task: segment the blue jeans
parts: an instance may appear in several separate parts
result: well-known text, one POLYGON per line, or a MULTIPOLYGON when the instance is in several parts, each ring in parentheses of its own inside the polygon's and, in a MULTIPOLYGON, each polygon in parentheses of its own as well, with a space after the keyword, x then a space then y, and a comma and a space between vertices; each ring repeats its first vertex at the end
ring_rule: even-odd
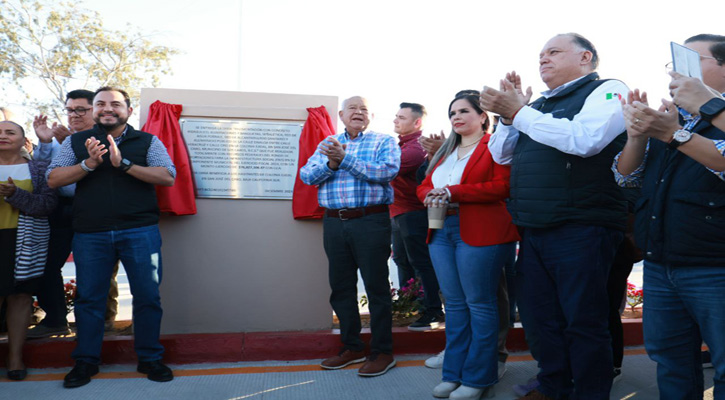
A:
POLYGON ((609 400, 613 374, 612 352, 608 324, 608 302, 607 285, 609 270, 618 246, 623 237, 623 232, 598 226, 569 224, 545 229, 524 228, 518 267, 523 275, 523 289, 521 297, 539 339, 538 352, 540 392, 555 399, 609 400))
POLYGON ((644 261, 644 284, 643 327, 646 350, 651 359, 657 363, 657 375, 660 398, 666 400, 702 399, 704 388, 701 355, 701 346, 703 338, 709 349, 715 370, 714 381, 714 399, 719 400, 725 399, 725 268, 708 266, 704 267, 690 266, 686 267, 675 267, 644 261))
POLYGON ((161 241, 158 225, 137 228, 93 233, 75 233, 73 240, 73 250, 76 267, 78 292, 75 304, 75 314, 77 325, 77 345, 71 356, 77 361, 80 360, 99 365, 104 332, 104 319, 111 276, 116 262, 120 259, 127 274, 133 299, 134 346, 139 361, 152 361, 161 359, 164 350, 159 341, 162 310, 160 302, 159 287, 162 278, 161 241))
POLYGON ((515 251, 515 242, 489 246, 472 246, 463 242, 460 235, 460 221, 458 215, 446 217, 444 228, 435 232, 429 245, 431 257, 441 288, 446 300, 446 350, 442 373, 444 382, 458 382, 469 387, 482 388, 490 386, 497 382, 497 368, 498 354, 497 345, 499 326, 497 303, 497 290, 504 263, 510 253, 515 251))

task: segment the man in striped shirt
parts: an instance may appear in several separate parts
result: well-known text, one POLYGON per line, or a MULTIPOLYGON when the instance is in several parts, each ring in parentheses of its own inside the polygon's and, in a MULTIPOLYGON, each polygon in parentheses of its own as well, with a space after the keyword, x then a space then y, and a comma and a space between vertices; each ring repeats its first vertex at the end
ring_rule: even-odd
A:
POLYGON ((380 376, 396 365, 392 353, 392 308, 387 262, 390 255, 391 233, 388 205, 393 202, 393 190, 390 184, 400 168, 400 150, 392 136, 366 131, 372 117, 366 99, 356 96, 343 101, 339 116, 345 127, 345 132, 326 138, 300 171, 300 177, 305 184, 318 186, 318 202, 326 210, 323 222, 324 246, 329 262, 329 278, 331 289, 330 303, 340 322, 342 348, 337 355, 322 361, 321 367, 327 369, 339 369, 351 364, 365 362, 358 372, 360 376, 380 376), (357 273, 358 267, 364 282, 370 309, 371 340, 369 357, 365 358, 365 344, 360 337, 361 325, 357 302, 357 273))

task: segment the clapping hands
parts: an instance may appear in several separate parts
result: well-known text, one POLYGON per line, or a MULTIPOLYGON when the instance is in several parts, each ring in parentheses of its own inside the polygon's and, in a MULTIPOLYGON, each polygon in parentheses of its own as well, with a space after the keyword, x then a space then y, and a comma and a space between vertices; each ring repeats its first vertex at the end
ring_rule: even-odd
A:
POLYGON ((647 94, 636 89, 634 91, 630 91, 626 100, 622 99, 623 111, 627 131, 629 138, 651 137, 666 142, 670 141, 674 132, 680 128, 677 110, 673 103, 662 99, 662 105, 657 111, 648 106, 647 94))
POLYGON ((318 148, 320 153, 328 157, 328 163, 331 169, 337 169, 346 155, 345 151, 347 146, 340 143, 336 138, 332 137, 328 137, 319 144, 318 148))
POLYGON ((5 197, 9 197, 13 195, 16 191, 17 187, 14 183, 13 179, 10 177, 7 178, 7 183, 0 183, 0 196, 5 197))

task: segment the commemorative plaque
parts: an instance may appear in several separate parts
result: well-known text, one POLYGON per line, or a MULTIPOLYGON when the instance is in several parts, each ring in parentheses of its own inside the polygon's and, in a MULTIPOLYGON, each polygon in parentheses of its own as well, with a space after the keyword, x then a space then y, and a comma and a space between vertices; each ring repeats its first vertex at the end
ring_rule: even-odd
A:
POLYGON ((298 145, 302 127, 300 122, 263 121, 249 120, 228 120, 204 118, 182 118, 180 122, 181 130, 187 145, 197 188, 197 198, 257 199, 276 199, 291 200, 297 171, 298 153, 298 145))

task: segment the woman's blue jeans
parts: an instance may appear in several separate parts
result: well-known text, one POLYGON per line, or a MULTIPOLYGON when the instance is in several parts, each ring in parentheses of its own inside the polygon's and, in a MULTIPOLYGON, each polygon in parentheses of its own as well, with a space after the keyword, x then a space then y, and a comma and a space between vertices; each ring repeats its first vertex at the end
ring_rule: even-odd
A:
POLYGON ((443 382, 457 382, 469 387, 482 388, 490 386, 497 382, 497 368, 498 354, 497 345, 499 318, 497 304, 497 290, 504 263, 510 253, 515 252, 515 242, 489 246, 470 246, 461 239, 459 216, 447 216, 443 229, 434 232, 429 248, 431 257, 441 288, 446 300, 446 349, 443 367, 443 382))

